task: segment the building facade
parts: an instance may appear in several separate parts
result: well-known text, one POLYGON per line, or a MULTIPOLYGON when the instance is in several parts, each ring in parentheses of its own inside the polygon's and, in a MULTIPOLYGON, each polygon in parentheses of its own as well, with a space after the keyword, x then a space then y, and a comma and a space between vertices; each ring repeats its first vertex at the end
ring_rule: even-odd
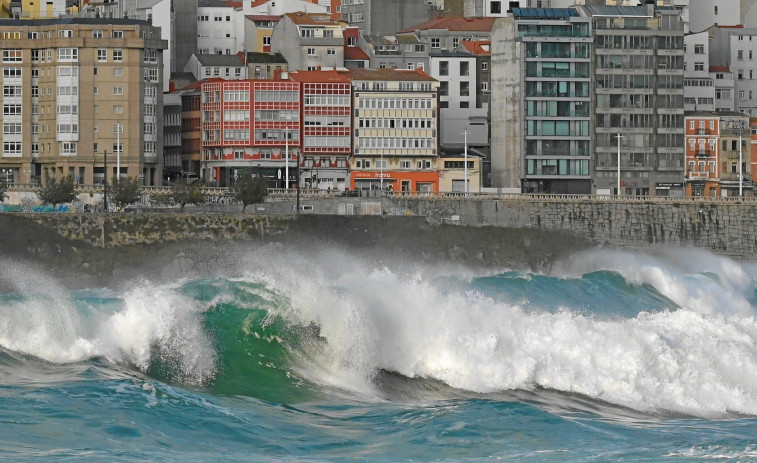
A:
POLYGON ((354 120, 353 156, 351 162, 351 189, 366 190, 390 189, 394 191, 422 193, 439 192, 438 153, 438 94, 439 82, 420 70, 362 69, 349 71, 353 89, 354 120))
POLYGON ((271 188, 291 187, 296 165, 299 159, 301 126, 300 121, 301 107, 299 82, 279 80, 247 80, 229 81, 218 79, 212 79, 201 84, 202 100, 202 156, 201 177, 217 186, 230 186, 243 174, 251 174, 266 177, 271 188))
POLYGON ((119 164, 121 176, 141 178, 145 185, 159 184, 163 165, 162 62, 162 51, 167 46, 158 29, 138 20, 81 18, 60 20, 0 21, 2 57, 3 109, 2 153, 0 164, 13 172, 11 180, 18 182, 44 182, 46 178, 71 175, 80 183, 102 182, 106 174, 104 158, 107 152, 108 178, 113 177, 119 164))
POLYGON ((299 71, 290 73, 289 78, 300 83, 302 92, 302 137, 300 168, 300 183, 303 188, 314 188, 322 190, 343 191, 349 187, 349 158, 352 152, 352 86, 347 73, 334 71, 299 71))
POLYGON ((275 27, 273 33, 271 51, 283 55, 287 62, 290 70, 316 70, 322 68, 344 68, 344 50, 345 44, 341 26, 338 22, 332 21, 328 14, 311 14, 300 12, 285 14, 275 27))
POLYGON ((683 195, 684 160, 683 105, 683 76, 684 72, 683 27, 679 11, 673 7, 662 7, 649 4, 638 7, 577 7, 582 13, 593 21, 594 51, 593 75, 596 86, 594 106, 595 122, 593 133, 595 160, 593 175, 594 191, 607 194, 676 196, 683 195), (620 161, 621 178, 618 179, 618 157, 620 161), (619 179, 621 192, 617 192, 619 179))
POLYGON ((493 84, 492 103, 492 185, 533 193, 590 193, 592 189, 590 168, 592 131, 591 104, 591 61, 593 44, 589 17, 580 17, 576 9, 518 9, 511 18, 500 19, 508 35, 504 48, 496 57, 503 60, 503 75, 499 75, 493 84), (509 93, 502 92, 503 79, 510 79, 509 93), (509 129, 509 137, 501 141, 499 137, 509 129))

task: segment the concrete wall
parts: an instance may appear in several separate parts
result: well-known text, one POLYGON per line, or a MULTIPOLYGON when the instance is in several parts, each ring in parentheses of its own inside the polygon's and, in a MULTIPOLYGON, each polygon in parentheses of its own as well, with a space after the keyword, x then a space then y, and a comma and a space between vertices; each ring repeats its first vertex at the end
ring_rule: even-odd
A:
MULTIPOLYGON (((501 230, 506 234, 519 229, 526 239, 552 233, 558 233, 595 244, 625 247, 644 247, 654 244, 696 246, 736 258, 757 259, 757 208, 752 201, 739 202, 612 200, 525 198, 495 199, 387 198, 338 198, 302 200, 301 205, 309 207, 298 217, 293 215, 294 201, 281 201, 248 207, 247 214, 241 214, 241 205, 199 207, 186 213, 175 213, 68 214, 62 213, 24 214, 20 213, 0 214, 0 223, 21 216, 56 230, 58 235, 100 247, 113 247, 194 239, 206 240, 237 239, 274 235, 288 231, 294 222, 317 220, 320 228, 315 235, 319 239, 327 239, 363 220, 389 218, 394 220, 427 223, 429 231, 440 225, 459 225, 470 231, 484 227, 501 230), (217 213, 202 212, 206 209, 217 213)), ((488 242, 484 232, 482 247, 495 244, 488 242)))
POLYGON ((757 258, 757 209, 754 203, 663 202, 644 201, 558 200, 544 200, 514 199, 478 201, 445 199, 424 200, 407 198, 394 200, 395 207, 413 214, 425 216, 427 221, 433 224, 448 223, 472 226, 489 226, 532 229, 542 231, 566 231, 585 238, 595 243, 627 247, 643 247, 652 244, 686 245, 706 248, 731 257, 749 259, 757 258))

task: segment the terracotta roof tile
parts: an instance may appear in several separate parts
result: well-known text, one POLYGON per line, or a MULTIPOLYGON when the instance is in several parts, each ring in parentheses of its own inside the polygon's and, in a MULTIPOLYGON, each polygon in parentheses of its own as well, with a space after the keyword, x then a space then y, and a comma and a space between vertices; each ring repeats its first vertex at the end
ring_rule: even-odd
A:
POLYGON ((344 47, 344 59, 357 60, 369 60, 370 58, 368 54, 358 47, 344 47))
POLYGON ((490 50, 491 41, 485 40, 478 41, 462 40, 460 43, 464 46, 467 51, 474 55, 491 55, 491 48, 490 50))
POLYGON ((497 18, 493 17, 474 17, 450 16, 448 17, 440 17, 424 23, 407 28, 397 33, 403 33, 412 32, 417 30, 444 29, 452 31, 480 31, 489 32, 492 30, 494 23, 497 18))

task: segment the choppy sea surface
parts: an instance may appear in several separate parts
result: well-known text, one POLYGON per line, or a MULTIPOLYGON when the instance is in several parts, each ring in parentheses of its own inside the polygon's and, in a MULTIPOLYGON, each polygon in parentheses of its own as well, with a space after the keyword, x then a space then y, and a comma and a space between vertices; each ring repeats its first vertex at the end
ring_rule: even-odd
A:
POLYGON ((505 269, 484 271, 452 265, 429 268, 387 265, 332 251, 310 261, 253 253, 240 257, 242 271, 157 282, 136 279, 113 289, 65 290, 47 275, 17 262, 4 262, 0 277, 17 290, 0 295, 0 461, 95 461, 416 462, 757 461, 757 266, 690 249, 658 249, 644 253, 606 250, 585 251, 554 262, 544 274, 505 269))

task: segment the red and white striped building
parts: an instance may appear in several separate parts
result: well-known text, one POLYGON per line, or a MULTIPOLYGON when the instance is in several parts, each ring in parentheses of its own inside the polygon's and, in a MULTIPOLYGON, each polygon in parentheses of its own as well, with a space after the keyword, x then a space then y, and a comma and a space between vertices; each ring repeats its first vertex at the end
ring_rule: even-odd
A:
POLYGON ((290 188, 295 177, 300 141, 301 94, 299 82, 279 80, 229 80, 213 79, 202 83, 202 150, 201 177, 215 185, 228 186, 242 173, 251 173, 268 177, 270 187, 284 188, 287 184, 287 173, 288 169, 290 188), (290 159, 287 164, 287 151, 290 159))
POLYGON ((290 78, 294 81, 300 82, 302 91, 302 130, 303 134, 301 172, 303 188, 329 189, 341 191, 349 187, 349 157, 352 151, 351 142, 351 115, 352 87, 349 78, 344 72, 332 71, 301 71, 289 73, 290 78))

